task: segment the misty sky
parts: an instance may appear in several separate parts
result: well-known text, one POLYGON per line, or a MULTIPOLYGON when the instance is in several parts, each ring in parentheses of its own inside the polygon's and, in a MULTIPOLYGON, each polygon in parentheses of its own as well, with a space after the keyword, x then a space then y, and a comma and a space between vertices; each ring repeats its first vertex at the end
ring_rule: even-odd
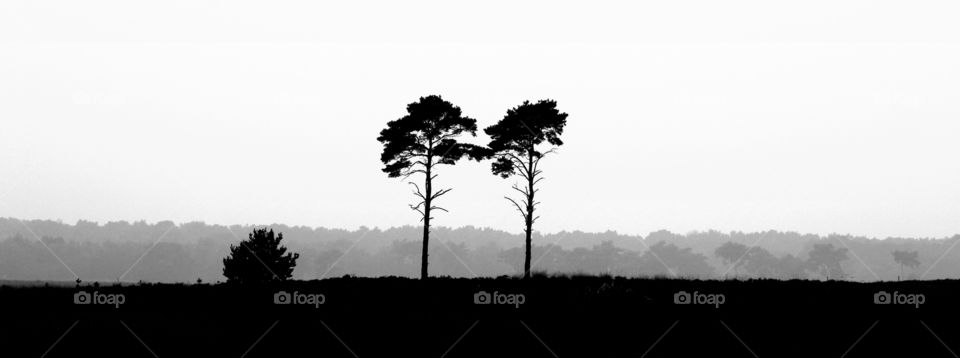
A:
MULTIPOLYGON (((576 230, 645 234, 654 230, 794 230, 806 233, 848 233, 871 236, 944 236, 960 233, 960 29, 958 2, 836 1, 774 2, 770 1, 562 2, 485 1, 459 5, 452 1, 313 2, 185 1, 6 1, 0 8, 0 215, 31 219, 189 221, 346 227, 417 224, 409 185, 380 172, 378 132, 420 96, 439 93, 485 127, 501 119, 507 109, 529 99, 553 98, 570 115, 560 154, 543 161, 540 231, 576 230)), ((487 226, 519 233, 523 221, 504 198, 512 181, 490 175, 489 163, 466 162, 441 169, 438 186, 455 188, 439 202, 452 212, 436 214, 437 226, 487 226)))

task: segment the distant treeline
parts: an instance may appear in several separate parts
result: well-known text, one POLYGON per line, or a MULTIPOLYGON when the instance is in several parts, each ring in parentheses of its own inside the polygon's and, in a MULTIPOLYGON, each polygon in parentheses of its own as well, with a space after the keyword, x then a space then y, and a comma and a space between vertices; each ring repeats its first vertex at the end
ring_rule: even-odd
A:
MULTIPOLYGON (((730 277, 827 278, 864 281, 897 279, 902 269, 892 252, 917 252, 919 266, 903 268, 903 277, 922 279, 960 278, 960 248, 954 249, 960 235, 942 239, 889 238, 882 240, 840 235, 823 236, 773 231, 754 233, 706 231, 683 234, 658 231, 643 237, 607 232, 601 233, 565 232, 535 236, 532 254, 533 270, 554 273, 607 273, 629 276, 670 276, 712 278, 730 277), (716 250, 728 242, 741 244, 747 251, 726 250, 726 258, 716 250), (837 254, 840 266, 831 270, 823 260, 832 252, 837 254), (833 248, 823 256, 824 244, 833 248)), ((152 224, 144 222, 111 222, 103 225, 82 220, 74 225, 53 221, 0 218, 0 280, 55 280, 72 281, 74 277, 64 264, 83 280, 169 282, 222 281, 222 259, 228 254, 229 246, 247 237, 255 225, 220 226, 196 222, 177 225, 169 220, 152 224)), ((312 279, 345 275, 417 277, 420 269, 421 227, 406 226, 384 230, 364 228, 354 231, 274 224, 264 225, 284 234, 284 245, 300 255, 293 277, 297 279, 312 279)), ((465 277, 522 274, 524 236, 497 230, 468 227, 453 229, 438 227, 433 229, 430 253, 430 274, 465 277)))

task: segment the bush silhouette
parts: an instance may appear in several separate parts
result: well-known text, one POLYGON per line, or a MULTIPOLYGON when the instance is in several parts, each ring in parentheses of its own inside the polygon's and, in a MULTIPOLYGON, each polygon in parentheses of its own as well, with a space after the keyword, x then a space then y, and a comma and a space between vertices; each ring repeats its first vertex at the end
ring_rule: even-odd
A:
POLYGON ((283 238, 282 232, 275 235, 273 229, 259 228, 250 233, 248 239, 230 247, 230 255, 223 259, 223 274, 228 282, 254 284, 285 280, 291 278, 299 253, 287 253, 287 249, 279 244, 283 238))

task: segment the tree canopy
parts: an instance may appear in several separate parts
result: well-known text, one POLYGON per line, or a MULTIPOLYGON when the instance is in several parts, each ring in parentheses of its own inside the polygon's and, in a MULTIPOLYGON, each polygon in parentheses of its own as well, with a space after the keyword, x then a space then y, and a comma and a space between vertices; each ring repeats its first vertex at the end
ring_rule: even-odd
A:
POLYGON ((525 101, 519 106, 508 110, 504 118, 494 125, 488 127, 483 131, 492 138, 488 146, 498 156, 492 166, 492 172, 504 178, 517 174, 533 176, 534 172, 527 172, 521 158, 529 156, 540 158, 550 151, 542 152, 536 147, 545 141, 555 146, 560 146, 564 144, 560 137, 566 124, 568 114, 559 112, 556 101, 550 100, 542 100, 535 103, 525 101))
POLYGON ((897 250, 892 253, 895 262, 904 266, 910 267, 912 268, 920 266, 920 261, 918 259, 919 251, 903 251, 897 250))
POLYGON ((463 115, 461 109, 435 95, 419 98, 419 101, 408 104, 407 115, 387 123, 387 127, 381 131, 377 140, 383 144, 381 160, 385 165, 382 170, 390 177, 408 176, 415 173, 425 173, 425 166, 436 164, 452 164, 465 156, 478 161, 486 158, 488 151, 484 147, 459 142, 455 139, 464 132, 475 137, 477 129, 476 120, 463 115), (437 161, 431 161, 435 157, 437 161))

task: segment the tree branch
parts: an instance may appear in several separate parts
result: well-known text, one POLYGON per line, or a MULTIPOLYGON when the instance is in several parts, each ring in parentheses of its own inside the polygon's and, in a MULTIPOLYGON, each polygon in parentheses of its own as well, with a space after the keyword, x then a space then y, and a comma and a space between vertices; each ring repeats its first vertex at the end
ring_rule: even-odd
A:
POLYGON ((527 188, 524 188, 522 189, 517 186, 517 184, 513 184, 512 189, 513 189, 519 192, 525 196, 523 197, 529 197, 529 194, 527 188))
POLYGON ((408 169, 400 173, 403 177, 402 176, 402 180, 406 180, 410 176, 417 173, 427 173, 423 170, 419 169, 413 170, 408 169))
POLYGON ((527 214, 523 211, 522 207, 513 199, 505 196, 504 198, 511 202, 514 205, 524 218, 526 218, 527 214))
POLYGON ((458 134, 453 133, 449 133, 440 136, 436 138, 436 141, 439 142, 445 139, 453 138, 457 136, 458 134))
POLYGON ((436 199, 452 190, 453 189, 449 188, 447 189, 443 189, 439 190, 433 195, 431 200, 432 200, 436 199))
POLYGON ((424 204, 426 202, 421 201, 421 202, 416 205, 417 206, 412 205, 408 205, 411 209, 420 213, 421 218, 420 221, 423 221, 425 214, 420 208, 420 206, 424 204))
POLYGON ((426 197, 422 193, 419 187, 416 183, 412 182, 408 182, 408 184, 415 186, 416 190, 414 193, 416 195, 422 199, 422 200, 426 200, 426 197))
POLYGON ((523 160, 515 154, 510 152, 502 153, 502 155, 508 158, 512 161, 515 168, 519 170, 524 177, 529 177, 530 173, 523 160))
POLYGON ((548 154, 557 152, 555 147, 539 155, 534 162, 533 169, 534 167, 534 175, 538 175, 540 173, 537 169, 539 164, 539 161, 548 154))

